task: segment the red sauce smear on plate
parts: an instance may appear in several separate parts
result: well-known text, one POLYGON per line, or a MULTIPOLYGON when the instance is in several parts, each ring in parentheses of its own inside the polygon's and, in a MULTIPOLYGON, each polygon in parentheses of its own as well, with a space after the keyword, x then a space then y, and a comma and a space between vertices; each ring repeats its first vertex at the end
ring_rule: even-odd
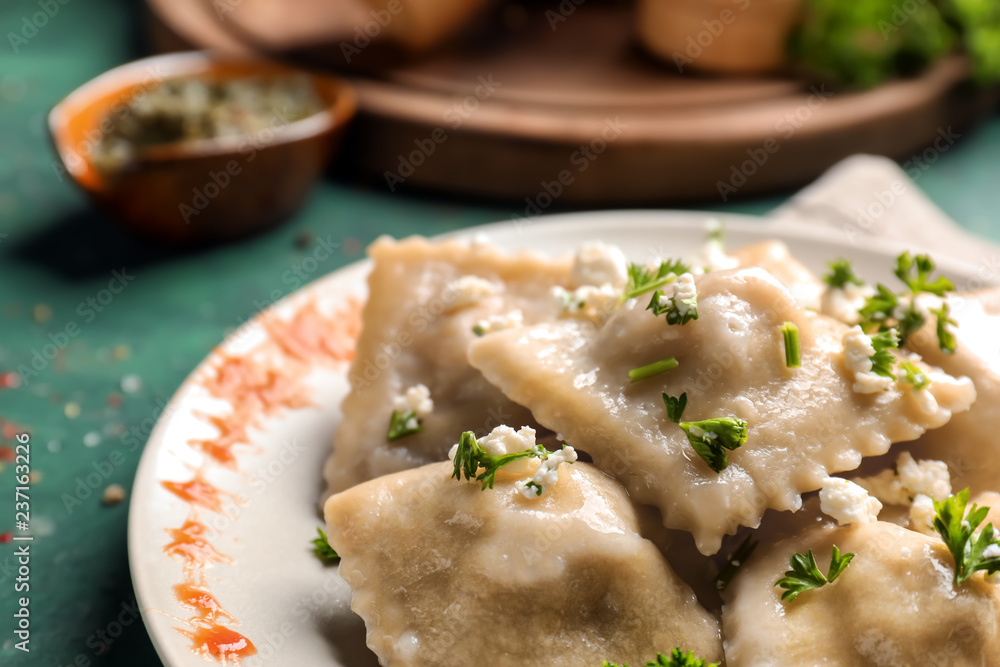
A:
POLYGON ((216 550, 205 536, 207 529, 203 524, 190 517, 181 527, 167 530, 173 541, 166 545, 163 550, 167 555, 184 562, 186 572, 200 572, 213 563, 218 562, 227 563, 233 560, 216 550))
POLYGON ((312 300, 300 305, 290 319, 282 319, 272 311, 263 312, 255 321, 267 332, 267 339, 246 356, 234 356, 218 349, 198 382, 212 397, 228 402, 233 410, 223 415, 194 413, 219 432, 215 437, 190 440, 188 445, 205 454, 204 462, 191 479, 185 481, 163 480, 161 485, 188 505, 190 514, 182 526, 166 530, 172 541, 163 548, 164 553, 184 563, 184 581, 173 588, 178 601, 194 614, 184 622, 190 627, 175 629, 190 640, 192 652, 223 664, 238 666, 241 659, 257 652, 251 640, 230 627, 239 622, 224 609, 208 588, 205 569, 216 563, 232 563, 233 559, 217 550, 209 540, 210 530, 198 520, 198 511, 222 512, 222 497, 228 495, 205 478, 213 466, 237 471, 238 455, 234 448, 238 445, 249 446, 248 426, 259 427, 262 419, 311 406, 310 389, 304 380, 316 365, 336 365, 353 360, 356 339, 360 329, 361 302, 351 297, 338 312, 324 314, 312 300))
POLYGON ((215 486, 197 476, 187 482, 162 481, 161 485, 175 495, 191 504, 203 507, 214 512, 220 511, 222 507, 221 503, 220 492, 215 486))
POLYGON ((238 632, 226 626, 213 623, 205 626, 198 626, 192 631, 177 629, 181 634, 192 640, 192 651, 205 657, 210 657, 216 659, 223 665, 232 664, 237 666, 242 658, 257 654, 256 648, 250 640, 238 632))
POLYGON ((213 623, 220 617, 228 618, 234 620, 230 614, 224 610, 208 589, 187 583, 174 585, 175 596, 181 604, 194 610, 200 618, 213 623))
POLYGON ((230 414, 224 416, 205 414, 198 414, 199 417, 219 430, 219 435, 214 438, 189 440, 188 444, 200 450, 220 464, 230 468, 235 468, 236 456, 232 449, 236 445, 247 441, 246 426, 235 423, 230 414))

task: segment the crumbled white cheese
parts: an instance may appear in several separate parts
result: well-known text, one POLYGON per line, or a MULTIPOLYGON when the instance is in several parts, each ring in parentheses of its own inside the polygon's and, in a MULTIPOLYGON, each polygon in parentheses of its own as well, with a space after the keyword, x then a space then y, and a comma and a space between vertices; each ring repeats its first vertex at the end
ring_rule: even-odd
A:
POLYGON ((576 287, 609 285, 614 288, 623 288, 628 280, 627 260, 621 249, 616 246, 596 241, 583 244, 577 249, 571 271, 571 281, 576 287))
POLYGON ((713 271, 733 269, 739 267, 739 260, 735 257, 726 254, 723 243, 716 236, 722 229, 722 223, 717 219, 713 218, 706 221, 706 231, 709 236, 699 253, 688 259, 688 264, 693 267, 696 273, 703 273, 709 271, 713 271))
POLYGON ((867 285, 856 285, 852 283, 847 283, 841 288, 828 288, 821 297, 821 312, 824 314, 851 325, 857 324, 860 319, 859 311, 864 305, 867 298, 875 293, 875 289, 867 285))
POLYGON ((822 511, 836 520, 840 525, 851 524, 863 524, 877 521, 878 513, 882 509, 882 505, 877 499, 870 496, 864 488, 848 480, 834 477, 825 479, 819 494, 822 511))
POLYGON ((417 418, 423 418, 430 414, 434 408, 434 404, 429 391, 428 387, 422 384, 417 384, 407 389, 404 395, 395 397, 393 407, 394 410, 402 413, 413 411, 417 418))
POLYGON ((564 463, 572 463, 578 460, 578 456, 574 448, 570 446, 565 446, 558 451, 549 453, 545 459, 541 461, 531 479, 517 482, 514 486, 527 498, 532 499, 543 495, 559 481, 558 467, 564 463))
POLYGON ((903 452, 897 460, 897 468, 901 485, 912 495, 923 494, 937 500, 943 500, 951 495, 952 491, 948 466, 945 462, 937 460, 926 460, 916 461, 909 452, 903 452))
POLYGON ((519 452, 534 448, 536 444, 536 431, 530 427, 524 426, 516 431, 505 424, 494 428, 489 434, 477 441, 491 456, 501 456, 507 454, 519 452))
POLYGON ((912 306, 915 311, 926 321, 934 321, 934 316, 931 311, 940 309, 944 303, 941 298, 933 294, 925 293, 921 293, 915 297, 908 294, 904 294, 900 295, 892 314, 895 319, 900 320, 904 319, 912 306))
MULTIPOLYGON (((511 426, 501 425, 496 427, 487 435, 478 439, 478 444, 492 456, 500 456, 536 448, 536 431, 530 427, 524 426, 516 431, 511 426)), ((525 474, 531 471, 532 459, 521 459, 504 466, 504 471, 514 474, 525 474)), ((449 453, 449 458, 453 460, 457 452, 456 444, 449 453)))
POLYGON ((893 384, 892 378, 881 376, 871 371, 873 367, 871 358, 875 353, 871 338, 863 332, 860 326, 855 326, 844 334, 843 339, 845 363, 848 369, 854 373, 855 381, 853 385, 853 390, 859 393, 874 393, 886 390, 893 384))
POLYGON ((659 299, 658 305, 662 308, 670 306, 671 302, 675 304, 679 315, 684 318, 692 308, 683 300, 689 300, 697 297, 697 289, 694 280, 694 276, 690 273, 684 273, 677 277, 675 281, 666 285, 659 299))
POLYGON ((885 470, 872 477, 855 479, 855 482, 862 486, 883 502, 888 504, 903 505, 908 504, 920 494, 939 501, 947 498, 952 492, 949 469, 946 463, 938 460, 915 460, 909 452, 902 452, 897 459, 895 469, 885 470))
POLYGON ((934 507, 933 500, 928 496, 920 494, 915 497, 911 506, 909 514, 909 529, 922 533, 926 535, 935 535, 936 531, 933 525, 933 521, 936 514, 934 507))
POLYGON ((984 559, 1000 558, 1000 544, 993 543, 986 547, 982 555, 984 559))
MULTIPOLYGON (((528 450, 535 450, 539 458, 526 458, 509 463, 503 467, 504 472, 517 475, 531 473, 532 467, 536 466, 531 478, 515 482, 515 488, 528 498, 537 498, 558 482, 558 467, 563 463, 574 463, 578 457, 574 447, 564 446, 561 450, 551 453, 536 444, 536 430, 525 426, 516 431, 509 426, 503 425, 496 427, 487 435, 477 440, 478 444, 491 456, 496 457, 528 450)), ((448 456, 450 460, 454 460, 457 454, 459 445, 455 443, 450 450, 448 456)))
POLYGON ((465 275, 447 284, 443 297, 447 304, 447 312, 452 312, 475 304, 487 297, 497 294, 500 290, 497 284, 475 275, 465 275))
POLYGON ((491 315, 487 319, 479 320, 475 326, 474 331, 479 335, 483 335, 507 329, 517 328, 523 326, 523 314, 521 310, 517 309, 504 314, 491 315))
POLYGON ((609 284, 605 284, 600 287, 586 285, 570 291, 562 287, 553 287, 550 294, 561 316, 581 317, 599 323, 606 321, 621 305, 621 292, 609 284))

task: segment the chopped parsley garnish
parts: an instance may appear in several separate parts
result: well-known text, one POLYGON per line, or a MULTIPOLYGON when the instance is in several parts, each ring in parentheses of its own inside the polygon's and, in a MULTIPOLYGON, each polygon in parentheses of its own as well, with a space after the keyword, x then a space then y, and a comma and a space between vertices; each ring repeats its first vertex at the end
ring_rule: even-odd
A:
POLYGON ((630 263, 628 267, 628 280, 622 297, 623 301, 636 297, 665 285, 675 280, 677 276, 692 270, 680 260, 667 260, 660 263, 658 268, 654 270, 649 269, 642 265, 630 263))
POLYGON ((885 326, 892 317, 899 300, 897 295, 884 285, 878 284, 876 288, 876 294, 868 297, 859 311, 862 328, 868 331, 874 328, 885 326))
POLYGON ((683 325, 692 320, 697 320, 699 316, 698 312, 697 293, 690 297, 679 299, 675 296, 666 299, 665 303, 661 303, 665 296, 662 290, 657 289, 654 293, 650 302, 646 309, 652 311, 657 317, 665 314, 667 323, 671 325, 683 325))
POLYGON ((467 480, 482 481, 482 490, 494 488, 495 474, 504 466, 518 460, 535 457, 544 459, 544 455, 538 446, 521 452, 510 453, 498 456, 490 455, 478 442, 473 432, 467 431, 462 433, 454 459, 454 469, 452 477, 461 481, 463 473, 467 480))
POLYGON ((635 382, 650 377, 654 375, 674 369, 679 365, 676 359, 672 357, 633 369, 628 372, 628 376, 631 382, 635 382))
POLYGON ((423 430, 420 420, 414 411, 410 410, 406 411, 394 410, 391 416, 389 428, 387 434, 387 442, 393 442, 409 435, 422 432, 423 430))
POLYGON ((799 339, 799 330, 797 326, 794 322, 787 321, 781 326, 781 330, 783 337, 786 363, 786 367, 791 368, 801 368, 801 353, 799 339))
POLYGON ((748 436, 746 421, 735 417, 722 417, 693 422, 681 422, 679 425, 686 434, 689 441, 697 454, 717 473, 728 467, 728 458, 726 450, 733 451, 746 443, 748 436))
POLYGON ((902 380, 912 385, 917 390, 921 390, 930 385, 930 379, 923 371, 909 360, 901 360, 900 365, 902 380))
POLYGON ((933 524, 953 557, 955 565, 954 584, 959 585, 965 582, 977 571, 983 571, 990 574, 1000 571, 1000 540, 991 522, 976 536, 975 531, 986 518, 990 509, 973 504, 966 515, 969 498, 969 489, 967 488, 942 501, 934 500, 935 516, 933 524))
POLYGON ((312 540, 314 554, 322 561, 329 563, 338 561, 340 558, 336 551, 329 544, 327 536, 322 528, 317 528, 318 537, 312 540))
POLYGON ((710 219, 706 225, 706 234, 707 232, 706 242, 715 243, 724 248, 725 240, 725 228, 723 224, 716 219, 710 219))
POLYGON ((908 286, 914 295, 925 292, 939 296, 943 296, 946 292, 954 291, 955 287, 951 280, 943 276, 939 276, 931 282, 930 277, 935 269, 935 263, 929 255, 917 255, 914 259, 908 251, 901 254, 897 259, 897 266, 894 272, 897 277, 908 286))
POLYGON ((753 553, 759 543, 749 535, 744 540, 729 557, 727 563, 719 572, 714 581, 715 586, 717 590, 721 591, 725 590, 742 567, 753 553))
POLYGON ((848 553, 841 555, 839 548, 834 544, 829 571, 825 577, 818 567, 813 553, 810 549, 805 555, 798 553, 792 556, 790 563, 792 569, 786 572, 784 577, 778 580, 775 585, 786 589, 782 596, 782 600, 793 601, 800 593, 819 588, 836 580, 848 566, 856 554, 848 553))
POLYGON ((896 378, 892 371, 895 358, 888 350, 899 349, 900 338, 895 329, 890 329, 874 335, 870 337, 875 353, 871 356, 872 366, 872 372, 877 375, 890 378, 895 380, 896 378))
POLYGON ((859 286, 863 285, 863 281, 854 273, 852 263, 845 259, 839 259, 828 263, 831 272, 822 279, 829 287, 842 289, 848 284, 853 284, 859 286))
MULTIPOLYGON (((954 283, 942 275, 931 280, 936 265, 928 255, 911 256, 907 251, 898 256, 894 274, 907 286, 909 293, 897 294, 884 285, 878 283, 875 294, 867 298, 863 307, 859 310, 860 324, 865 331, 884 331, 894 327, 898 331, 901 345, 905 345, 910 336, 926 324, 926 317, 917 306, 917 300, 920 294, 931 294, 940 297, 955 289, 954 283)), ((955 341, 953 334, 947 330, 946 324, 956 324, 948 318, 947 304, 933 314, 937 317, 937 332, 940 349, 948 354, 954 351, 955 341)))
POLYGON ((670 396, 664 392, 662 395, 668 417, 673 422, 679 424, 686 406, 687 400, 687 396, 686 392, 682 393, 679 397, 674 397, 670 396))
POLYGON ((472 328, 473 333, 477 336, 481 337, 485 335, 486 331, 484 327, 479 324, 475 324, 472 328))
POLYGON ((946 302, 938 311, 932 311, 936 318, 936 331, 939 342, 939 349, 946 354, 954 354, 956 347, 956 340, 953 333, 947 327, 947 325, 957 326, 957 322, 950 318, 950 307, 946 302))
MULTIPOLYGON (((708 663, 705 659, 696 658, 692 652, 685 653, 679 648, 675 648, 669 656, 659 653, 655 661, 648 662, 644 667, 719 667, 719 663, 708 663)), ((602 667, 630 667, 626 664, 620 665, 603 660, 602 667)))

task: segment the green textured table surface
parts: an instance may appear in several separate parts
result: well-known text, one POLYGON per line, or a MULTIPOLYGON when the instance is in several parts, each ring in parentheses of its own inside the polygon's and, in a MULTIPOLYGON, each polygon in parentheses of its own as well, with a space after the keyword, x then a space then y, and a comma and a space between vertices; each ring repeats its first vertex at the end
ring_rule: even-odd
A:
MULTIPOLYGON (((46 111, 67 92, 110 67, 143 55, 137 10, 132 5, 112 0, 15 1, 0 8, 0 353, 0 385, 18 384, 11 373, 25 378, 21 384, 0 389, 0 447, 13 448, 16 433, 30 432, 32 457, 30 593, 16 593, 15 541, 0 544, 0 665, 155 665, 160 664, 135 609, 126 553, 127 501, 107 508, 100 501, 105 487, 116 482, 129 490, 145 439, 161 406, 200 360, 231 330, 274 298, 362 256, 364 246, 379 234, 437 233, 512 216, 516 206, 398 195, 327 177, 293 221, 271 232, 233 245, 197 252, 177 252, 141 243, 124 234, 93 210, 71 185, 58 179, 44 128, 46 111), (13 611, 20 596, 30 595, 30 655, 15 649, 13 611), (327 238, 340 249, 310 274, 300 264, 316 250, 318 238, 327 238), (27 26, 44 4, 51 15, 36 30, 27 26), (113 282, 116 271, 124 274, 124 288, 113 282), (305 232, 315 239, 303 244, 305 232)), ((1000 208, 1000 118, 994 117, 922 173, 918 183, 941 207, 965 227, 1000 242, 997 212, 1000 208)), ((9 449, 0 449, 0 539, 15 528, 14 472, 9 449)), ((722 205, 717 201, 704 201, 705 209, 765 214, 784 197, 722 205)))

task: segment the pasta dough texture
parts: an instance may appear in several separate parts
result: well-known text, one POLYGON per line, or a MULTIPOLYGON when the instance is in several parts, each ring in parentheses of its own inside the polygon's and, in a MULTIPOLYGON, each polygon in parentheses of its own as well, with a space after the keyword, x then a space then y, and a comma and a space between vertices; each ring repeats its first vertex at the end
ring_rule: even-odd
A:
POLYGON ((942 541, 883 521, 841 528, 815 522, 802 533, 771 544, 762 544, 727 591, 723 617, 727 667, 798 667, 820 665, 828 667, 883 667, 887 665, 947 665, 951 667, 985 667, 996 664, 1000 653, 1000 590, 979 574, 957 588, 952 583, 953 561, 942 541), (842 551, 856 554, 850 565, 835 582, 804 593, 791 602, 780 600, 783 591, 773 584, 782 577, 793 554, 813 550, 820 569, 825 573, 834 543, 842 551))
POLYGON ((723 537, 741 526, 757 526, 765 509, 797 510, 804 492, 816 490, 831 473, 856 469, 863 457, 884 454, 892 443, 912 439, 947 422, 952 413, 968 409, 976 395, 970 382, 942 375, 920 394, 903 381, 892 382, 887 390, 865 395, 854 391, 855 375, 845 365, 842 341, 847 325, 802 309, 788 289, 764 270, 753 268, 708 273, 697 277, 699 319, 673 326, 644 309, 645 300, 630 299, 602 327, 574 318, 493 333, 471 342, 468 360, 513 401, 530 409, 539 423, 557 433, 569 444, 590 454, 598 467, 621 480, 634 500, 659 507, 667 527, 691 532, 703 554, 716 553, 723 537), (662 393, 674 396, 687 393, 686 421, 733 416, 747 421, 749 434, 745 444, 729 454, 729 467, 716 474, 694 451, 682 429, 667 419, 662 393), (802 368, 786 367, 781 330, 784 321, 798 326, 802 368), (667 358, 676 358, 677 368, 638 382, 629 382, 628 370, 667 358))
POLYGON ((467 363, 466 348, 476 336, 473 329, 480 321, 517 311, 528 325, 555 316, 548 292, 549 288, 570 282, 571 260, 544 259, 531 253, 505 254, 484 244, 449 241, 433 243, 419 237, 396 242, 382 237, 368 249, 375 266, 369 278, 369 298, 363 312, 363 327, 350 373, 351 391, 342 405, 343 418, 334 435, 335 449, 324 470, 331 493, 378 476, 444 459, 460 433, 468 429, 481 435, 502 424, 535 425, 531 412, 508 399, 467 363), (395 399, 416 384, 427 385, 435 409, 421 420, 422 431, 390 443, 386 438, 395 399))
POLYGON ((569 667, 600 665, 604 659, 643 665, 666 647, 681 646, 713 661, 722 659, 718 621, 699 606, 692 591, 673 572, 653 544, 639 535, 637 514, 621 485, 585 462, 562 467, 558 484, 540 498, 526 499, 514 486, 520 477, 500 470, 493 489, 481 490, 481 483, 451 479, 452 464, 443 462, 375 479, 329 498, 325 506, 329 541, 341 557, 340 574, 353 588, 352 608, 366 621, 369 646, 387 667, 491 664, 500 667, 542 664, 569 667))
POLYGON ((957 416, 942 428, 928 433, 915 443, 906 446, 917 459, 938 459, 948 464, 954 490, 970 487, 973 494, 989 491, 1000 491, 1000 356, 1000 289, 994 289, 950 297, 951 316, 957 324, 953 329, 957 344, 954 354, 944 354, 939 347, 934 321, 910 339, 908 346, 919 354, 929 363, 940 367, 948 374, 968 376, 976 387, 978 398, 970 410, 957 416))

